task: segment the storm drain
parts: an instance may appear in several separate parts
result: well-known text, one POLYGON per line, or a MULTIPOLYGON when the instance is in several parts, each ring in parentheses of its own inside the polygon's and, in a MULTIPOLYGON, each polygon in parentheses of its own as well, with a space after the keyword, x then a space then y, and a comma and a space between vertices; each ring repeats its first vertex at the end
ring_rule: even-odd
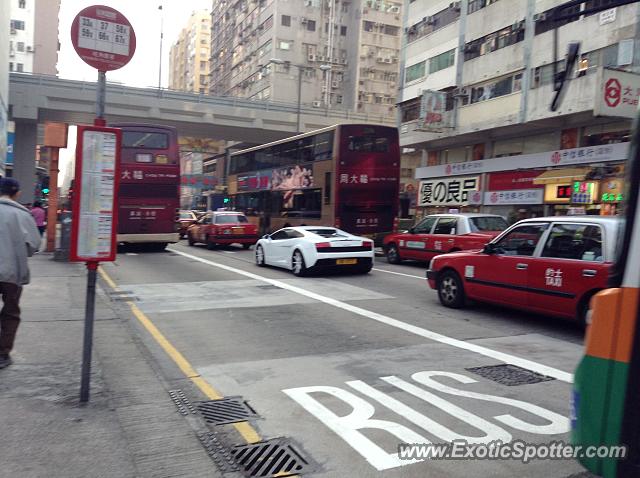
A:
POLYGON ((283 477, 296 475, 312 471, 315 466, 310 460, 305 458, 292 444, 290 440, 285 438, 276 438, 251 444, 235 446, 230 450, 236 463, 244 474, 248 477, 283 477))
POLYGON ((177 407, 180 414, 186 416, 190 414, 195 414, 196 410, 191 403, 182 390, 177 389, 175 390, 170 390, 169 394, 172 400, 177 407))
POLYGON ((198 437, 208 454, 222 473, 237 472, 239 469, 229 449, 223 445, 217 434, 213 432, 198 432, 198 437))
POLYGON ((232 396, 217 400, 204 401, 197 403, 197 408, 207 423, 216 425, 220 425, 246 421, 253 418, 259 418, 259 416, 251 406, 239 396, 232 396))
POLYGON ((546 376, 533 371, 510 364, 497 365, 469 368, 466 368, 466 370, 503 385, 512 386, 531 384, 548 381, 555 380, 553 377, 546 376))

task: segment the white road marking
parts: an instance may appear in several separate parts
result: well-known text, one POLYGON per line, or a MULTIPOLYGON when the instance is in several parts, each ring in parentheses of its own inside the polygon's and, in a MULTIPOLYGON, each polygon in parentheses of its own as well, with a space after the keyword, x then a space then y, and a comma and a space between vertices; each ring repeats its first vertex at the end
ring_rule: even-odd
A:
POLYGON ((128 252, 126 253, 125 254, 125 255, 130 256, 136 256, 139 254, 137 253, 128 252))
POLYGON ((431 340, 489 357, 501 362, 513 364, 569 383, 573 383, 573 374, 536 362, 520 357, 454 338, 423 328, 362 308, 291 285, 279 280, 271 279, 256 274, 218 263, 174 249, 168 249, 173 252, 188 258, 231 272, 268 283, 350 312, 375 321, 394 327, 431 340))
POLYGON ((391 274, 396 275, 408 277, 415 278, 426 281, 426 276, 419 276, 402 273, 395 272, 377 268, 373 268, 372 270, 391 274))
POLYGON ((234 254, 238 251, 230 251, 225 250, 221 251, 221 252, 229 254, 234 254))

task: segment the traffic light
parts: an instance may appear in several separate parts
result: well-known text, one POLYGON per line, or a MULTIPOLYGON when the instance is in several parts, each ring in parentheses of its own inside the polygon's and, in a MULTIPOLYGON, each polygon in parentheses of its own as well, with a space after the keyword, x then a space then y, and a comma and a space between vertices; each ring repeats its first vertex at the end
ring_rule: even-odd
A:
POLYGON ((50 190, 48 188, 44 188, 43 190, 42 188, 42 193, 46 195, 47 194, 48 194, 50 190))
POLYGON ((224 197, 223 202, 226 205, 230 203, 230 198, 226 197, 224 197))
POLYGON ((49 176, 46 176, 42 178, 41 185, 41 191, 43 195, 47 195, 50 191, 49 186, 50 180, 49 176))

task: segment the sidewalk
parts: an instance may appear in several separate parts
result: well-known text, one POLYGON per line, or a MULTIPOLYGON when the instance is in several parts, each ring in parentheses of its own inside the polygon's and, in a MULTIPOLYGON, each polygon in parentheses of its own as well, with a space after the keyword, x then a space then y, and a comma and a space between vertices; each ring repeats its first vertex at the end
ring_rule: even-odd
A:
POLYGON ((186 419, 179 414, 169 396, 166 383, 155 371, 126 317, 120 319, 98 286, 90 404, 83 406, 78 404, 86 282, 84 265, 54 262, 51 254, 40 254, 30 259, 32 283, 24 288, 21 304, 22 320, 13 354, 14 365, 0 371, 0 476, 21 478, 58 477, 216 477, 220 475, 186 419))

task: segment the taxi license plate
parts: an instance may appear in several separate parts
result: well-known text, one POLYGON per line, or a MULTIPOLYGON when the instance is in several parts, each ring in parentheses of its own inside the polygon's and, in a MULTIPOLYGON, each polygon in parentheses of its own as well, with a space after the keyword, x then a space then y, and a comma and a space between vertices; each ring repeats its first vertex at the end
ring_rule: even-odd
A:
POLYGON ((336 262, 337 265, 352 265, 357 264, 357 259, 337 259, 336 262))
POLYGON ((242 234, 244 233, 244 229, 240 228, 238 229, 233 229, 233 234, 242 234))

